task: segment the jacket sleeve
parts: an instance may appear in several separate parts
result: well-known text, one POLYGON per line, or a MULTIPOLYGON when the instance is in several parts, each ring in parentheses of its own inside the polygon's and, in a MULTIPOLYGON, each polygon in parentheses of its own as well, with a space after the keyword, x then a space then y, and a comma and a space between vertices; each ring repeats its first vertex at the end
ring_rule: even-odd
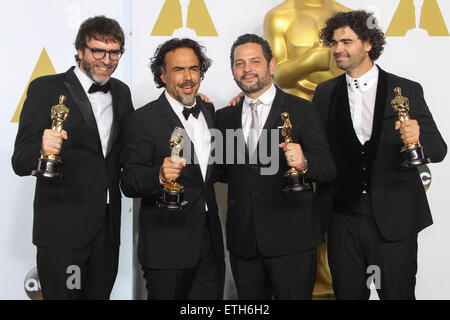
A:
POLYGON ((430 158, 432 162, 441 162, 447 154, 447 146, 438 129, 431 113, 424 99, 423 90, 421 85, 417 83, 413 83, 413 90, 411 91, 410 106, 410 114, 412 119, 416 119, 420 127, 420 133, 419 140, 423 148, 426 157, 430 158))
POLYGON ((120 158, 123 169, 121 176, 121 187, 122 191, 127 197, 138 198, 144 198, 158 195, 161 191, 161 187, 159 179, 159 172, 161 164, 155 162, 156 152, 156 147, 146 129, 149 125, 146 121, 145 117, 142 117, 138 111, 134 111, 126 120, 122 133, 122 149, 120 158))
MULTIPOLYGON (((43 131, 51 127, 51 119, 50 111, 52 103, 46 94, 46 90, 37 82, 33 80, 30 84, 20 117, 18 131, 15 142, 13 155, 11 160, 13 169, 16 174, 20 176, 25 176, 30 175, 32 170, 36 169, 40 155, 43 131)), ((53 101, 54 106, 57 101, 53 101)))
POLYGON ((305 111, 306 116, 300 133, 300 143, 308 163, 308 170, 305 177, 317 182, 330 182, 336 177, 336 170, 335 165, 328 141, 327 140, 325 131, 317 109, 310 105, 305 108, 305 111))
POLYGON ((216 128, 220 131, 222 139, 222 146, 221 150, 216 150, 216 161, 213 179, 214 183, 215 182, 227 183, 227 175, 226 162, 225 164, 226 158, 226 143, 225 126, 223 122, 223 115, 224 117, 223 111, 218 110, 215 114, 215 122, 216 128))

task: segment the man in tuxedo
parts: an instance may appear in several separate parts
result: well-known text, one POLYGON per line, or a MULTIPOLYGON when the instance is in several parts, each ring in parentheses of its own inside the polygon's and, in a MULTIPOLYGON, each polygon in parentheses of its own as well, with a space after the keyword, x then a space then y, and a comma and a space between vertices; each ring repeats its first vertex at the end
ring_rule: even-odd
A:
POLYGON ((222 299, 225 273, 224 254, 221 226, 213 187, 214 165, 210 164, 211 150, 211 129, 215 127, 214 106, 196 98, 200 84, 211 63, 204 53, 204 48, 191 39, 180 39, 174 38, 159 46, 152 59, 151 68, 157 88, 166 88, 159 98, 136 110, 127 121, 123 136, 124 148, 121 154, 121 161, 124 167, 121 183, 121 188, 127 197, 142 198, 139 220, 139 233, 138 256, 147 285, 148 299, 222 299), (175 181, 184 186, 184 200, 189 203, 180 211, 172 211, 157 205, 162 195, 163 184, 169 184, 175 181), (184 128, 183 158, 171 154, 169 141, 176 127, 184 128))
POLYGON ((373 24, 375 17, 364 11, 338 12, 328 19, 320 33, 321 40, 330 47, 338 66, 347 73, 318 85, 312 104, 320 112, 337 167, 337 178, 330 184, 318 184, 325 226, 329 233, 328 243, 329 263, 333 280, 333 286, 337 299, 369 299, 370 291, 366 282, 371 270, 380 270, 381 283, 376 283, 380 299, 414 299, 415 277, 417 269, 417 236, 419 231, 432 224, 432 220, 425 192, 417 168, 413 166, 401 169, 402 158, 400 150, 404 145, 419 143, 423 146, 424 156, 434 162, 441 162, 445 156, 447 148, 438 130, 424 99, 422 87, 417 83, 386 72, 373 63, 382 53, 385 44, 384 33, 373 24), (394 112, 391 102, 396 95, 393 90, 401 87, 402 96, 409 98, 411 119, 400 123, 398 113, 394 112), (369 269, 371 265, 379 268, 369 269))
POLYGON ((133 109, 129 87, 122 82, 111 77, 124 50, 124 33, 117 21, 101 16, 85 20, 81 25, 75 42, 77 66, 71 68, 65 73, 41 77, 30 83, 20 120, 12 162, 15 173, 20 176, 26 176, 36 169, 40 155, 63 155, 63 179, 37 178, 34 203, 33 242, 37 247, 37 268, 44 299, 109 299, 117 273, 120 240, 121 198, 119 186, 120 171, 119 156, 120 150, 119 139, 124 119, 133 109), (50 116, 52 106, 56 105, 61 94, 66 97, 65 104, 70 111, 62 131, 50 130, 52 123, 50 116))
POLYGON ((225 138, 224 164, 222 168, 222 181, 228 182, 227 244, 230 255, 231 268, 240 299, 311 299, 315 277, 316 259, 316 246, 324 241, 315 198, 313 189, 297 192, 281 192, 286 186, 283 175, 290 168, 296 168, 309 184, 312 180, 326 182, 334 178, 335 170, 330 151, 318 115, 307 100, 285 93, 273 84, 274 61, 270 46, 265 40, 255 34, 244 34, 235 41, 231 49, 231 67, 234 79, 245 95, 236 106, 221 109, 216 113, 218 127, 225 138), (291 136, 293 143, 285 144, 282 134, 283 121, 281 116, 282 112, 287 112, 292 125, 291 136), (241 149, 239 139, 245 147, 241 149), (264 150, 270 150, 267 156, 264 150))

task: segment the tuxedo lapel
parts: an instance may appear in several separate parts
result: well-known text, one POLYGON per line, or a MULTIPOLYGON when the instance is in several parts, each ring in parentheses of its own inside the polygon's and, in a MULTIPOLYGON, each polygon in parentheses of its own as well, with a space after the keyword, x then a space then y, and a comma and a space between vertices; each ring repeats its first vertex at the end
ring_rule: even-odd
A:
POLYGON ((198 100, 197 102, 201 111, 205 118, 208 128, 210 129, 214 128, 214 119, 212 114, 208 110, 205 104, 200 101, 202 100, 198 100))
MULTIPOLYGON (((335 153, 336 143, 336 120, 340 113, 345 112, 350 113, 349 107, 347 87, 344 74, 338 78, 334 88, 330 96, 327 125, 326 124, 327 136, 332 152, 335 153)), ((350 120, 349 128, 354 128, 350 120)))
POLYGON ((281 120, 281 114, 282 106, 284 101, 283 92, 277 86, 276 88, 276 94, 273 102, 268 116, 264 126, 263 129, 269 130, 275 128, 276 128, 276 124, 281 120))
POLYGON ((103 154, 101 144, 100 138, 98 133, 98 129, 94 114, 93 115, 92 107, 89 100, 73 70, 74 66, 65 73, 64 83, 72 98, 82 115, 91 130, 93 136, 96 141, 99 148, 99 152, 103 154))
POLYGON ((242 129, 242 114, 243 104, 244 98, 242 98, 238 104, 235 106, 230 108, 234 108, 233 111, 233 129, 235 130, 242 129))
POLYGON ((119 116, 119 95, 117 83, 111 79, 111 89, 110 91, 112 96, 113 118, 110 135, 107 148, 107 152, 106 155, 108 156, 113 146, 116 141, 118 136, 119 116))
POLYGON ((379 76, 376 96, 376 100, 374 113, 372 134, 371 138, 372 142, 370 152, 369 151, 370 157, 369 161, 370 161, 372 165, 376 157, 377 152, 382 129, 384 116, 386 107, 387 92, 388 88, 387 83, 387 73, 380 68, 379 69, 379 76))
MULTIPOLYGON (((210 130, 215 128, 215 125, 213 115, 208 110, 203 102, 199 99, 197 99, 197 104, 198 102, 201 111, 205 118, 207 125, 210 130)), ((207 170, 205 178, 205 183, 208 181, 211 176, 213 167, 213 165, 210 160, 211 160, 212 154, 212 139, 213 137, 211 135, 211 148, 208 161, 207 170)))
MULTIPOLYGON (((234 108, 233 111, 233 115, 232 119, 233 123, 233 129, 236 135, 237 132, 237 140, 240 141, 244 142, 245 148, 245 159, 248 159, 249 155, 248 149, 248 145, 245 142, 246 140, 243 133, 242 121, 242 117, 243 105, 244 98, 242 98, 236 106, 230 108, 234 108)), ((238 143, 233 143, 234 147, 234 155, 237 156, 238 152, 240 152, 239 148, 240 144, 238 143)), ((226 139, 223 140, 226 141, 226 139)))
POLYGON ((166 120, 166 121, 168 125, 172 130, 176 127, 184 128, 180 120, 176 114, 173 110, 165 95, 164 91, 160 96, 158 100, 158 104, 160 105, 161 109, 161 113, 166 120))

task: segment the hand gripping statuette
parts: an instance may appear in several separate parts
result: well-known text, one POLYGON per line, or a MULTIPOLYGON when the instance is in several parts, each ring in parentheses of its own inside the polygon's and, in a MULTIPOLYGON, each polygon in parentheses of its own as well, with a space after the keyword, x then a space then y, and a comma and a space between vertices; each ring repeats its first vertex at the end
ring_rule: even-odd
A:
MULTIPOLYGON (((183 185, 179 184, 174 181, 172 181, 163 185, 161 198, 156 203, 158 207, 166 209, 172 211, 180 211, 189 203, 184 200, 184 193, 185 189, 183 185)), ((178 158, 182 150, 182 146, 184 139, 182 135, 183 128, 176 127, 170 139, 171 156, 178 158)))
MULTIPOLYGON (((305 181, 304 175, 307 169, 301 170, 292 167, 284 173, 285 185, 281 192, 292 192, 307 191, 312 190, 311 184, 305 181)), ((289 115, 286 111, 281 114, 281 118, 284 122, 282 129, 282 134, 285 139, 286 145, 293 142, 292 137, 292 125, 290 121, 289 115)))
MULTIPOLYGON (((51 154, 48 155, 41 155, 41 156, 38 162, 38 168, 32 171, 32 176, 40 177, 53 180, 54 179, 63 179, 63 174, 62 165, 63 163, 61 155, 51 154)), ((64 104, 67 98, 63 95, 60 95, 59 100, 59 104, 51 108, 52 130, 59 132, 63 131, 63 124, 67 119, 70 112, 69 108, 64 104)))
MULTIPOLYGON (((422 146, 417 142, 413 143, 406 144, 402 147, 400 152, 403 160, 400 167, 407 168, 414 167, 425 164, 430 163, 430 159, 425 157, 422 146)), ((402 123, 410 119, 409 114, 410 107, 408 98, 401 96, 402 92, 400 87, 396 87, 394 91, 396 95, 394 99, 390 102, 394 110, 394 111, 398 113, 398 120, 402 123)))

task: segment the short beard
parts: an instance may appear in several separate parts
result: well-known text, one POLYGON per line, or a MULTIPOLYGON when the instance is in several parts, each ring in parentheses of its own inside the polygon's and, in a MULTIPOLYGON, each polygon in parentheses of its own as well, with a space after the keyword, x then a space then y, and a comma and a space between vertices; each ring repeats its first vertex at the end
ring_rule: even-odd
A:
MULTIPOLYGON (((185 106, 191 106, 194 104, 196 97, 196 93, 190 98, 186 98, 179 95, 177 95, 176 100, 185 106)), ((177 87, 180 87, 181 90, 183 86, 188 85, 192 86, 193 88, 195 85, 196 84, 192 81, 188 80, 189 81, 186 81, 177 87)))
POLYGON ((94 73, 93 68, 91 68, 91 64, 83 60, 80 61, 80 62, 83 69, 86 73, 89 78, 95 83, 101 86, 108 82, 110 80, 111 76, 107 76, 109 77, 104 81, 100 81, 99 79, 97 79, 94 73))
POLYGON ((251 74, 251 75, 255 76, 258 80, 256 84, 248 86, 243 83, 242 78, 248 75, 249 74, 246 74, 241 77, 241 79, 236 79, 235 77, 235 81, 238 86, 244 93, 249 94, 255 93, 261 90, 270 83, 270 78, 266 81, 262 82, 258 74, 251 74))
POLYGON ((196 98, 195 94, 192 98, 186 98, 179 96, 176 97, 176 100, 182 104, 182 105, 187 106, 192 106, 194 103, 196 98))

